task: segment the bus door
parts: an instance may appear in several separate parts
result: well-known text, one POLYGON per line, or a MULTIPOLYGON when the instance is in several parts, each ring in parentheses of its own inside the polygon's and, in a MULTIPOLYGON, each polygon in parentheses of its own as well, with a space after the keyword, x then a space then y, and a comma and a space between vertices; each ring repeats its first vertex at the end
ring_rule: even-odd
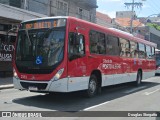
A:
POLYGON ((68 89, 69 87, 69 91, 71 91, 75 89, 80 90, 86 88, 83 88, 85 83, 86 83, 87 79, 86 80, 87 68, 87 60, 85 47, 86 41, 85 28, 78 28, 78 29, 75 33, 75 27, 70 27, 70 30, 68 31, 72 31, 74 32, 69 32, 68 47, 68 70, 69 84, 70 82, 68 89), (74 88, 77 87, 79 88, 74 88))

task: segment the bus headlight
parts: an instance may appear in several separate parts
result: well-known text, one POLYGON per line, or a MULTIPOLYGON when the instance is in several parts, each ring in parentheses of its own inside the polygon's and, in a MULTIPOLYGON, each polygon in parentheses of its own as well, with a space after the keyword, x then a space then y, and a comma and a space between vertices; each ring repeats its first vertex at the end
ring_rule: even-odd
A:
POLYGON ((13 78, 14 76, 17 80, 18 78, 18 76, 15 69, 13 69, 13 78))
POLYGON ((64 71, 64 67, 63 69, 60 69, 55 75, 52 80, 56 81, 57 80, 60 78, 64 71))

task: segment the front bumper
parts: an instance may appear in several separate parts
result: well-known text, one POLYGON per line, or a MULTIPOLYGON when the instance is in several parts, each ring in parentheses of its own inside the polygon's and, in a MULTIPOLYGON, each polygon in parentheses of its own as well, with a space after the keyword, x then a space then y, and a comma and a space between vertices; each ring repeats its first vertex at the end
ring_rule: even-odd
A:
POLYGON ((64 78, 56 81, 31 81, 21 80, 14 77, 13 76, 13 81, 14 87, 15 89, 26 90, 37 92, 68 92, 68 78, 64 78))

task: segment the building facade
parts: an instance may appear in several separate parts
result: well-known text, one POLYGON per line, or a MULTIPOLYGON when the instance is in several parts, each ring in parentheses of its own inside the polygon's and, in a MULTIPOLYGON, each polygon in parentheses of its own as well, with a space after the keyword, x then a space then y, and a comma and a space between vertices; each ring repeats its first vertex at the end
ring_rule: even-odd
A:
MULTIPOLYGON (((11 31, 11 29, 19 25, 20 22, 27 20, 32 19, 49 16, 71 16, 86 20, 92 22, 96 23, 96 16, 97 0, 0 0, 0 63, 1 61, 1 57, 2 57, 6 55, 3 52, 3 56, 2 56, 1 52, 4 47, 2 46, 2 42, 4 46, 5 41, 7 41, 8 37, 7 35, 12 38, 11 41, 12 46, 16 38, 16 34, 15 33, 11 31), (6 38, 7 36, 7 40, 6 38)), ((11 64, 10 67, 11 69, 11 64)), ((1 69, 1 65, 0 67, 1 69)))
POLYGON ((0 34, 6 34, 6 32, 14 26, 18 24, 22 21, 30 19, 48 16, 71 16, 86 20, 95 23, 96 21, 96 8, 98 7, 97 4, 97 0, 0 0, 0 34))
POLYGON ((95 22, 96 18, 96 8, 98 7, 97 4, 97 0, 22 0, 21 7, 22 8, 27 10, 30 11, 42 14, 49 16, 71 16, 86 20, 91 22, 95 22))
POLYGON ((99 25, 109 28, 113 28, 114 26, 112 23, 112 17, 111 19, 108 15, 97 11, 96 14, 96 23, 99 25))
POLYGON ((136 18, 136 14, 135 10, 133 14, 132 11, 117 11, 116 14, 116 18, 131 18, 132 17, 132 13, 134 17, 132 18, 136 18))

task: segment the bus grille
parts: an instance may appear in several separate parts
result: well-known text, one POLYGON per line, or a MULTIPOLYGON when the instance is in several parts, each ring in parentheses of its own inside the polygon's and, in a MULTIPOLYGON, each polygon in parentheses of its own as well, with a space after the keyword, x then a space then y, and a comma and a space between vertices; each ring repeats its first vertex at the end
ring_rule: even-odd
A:
POLYGON ((46 88, 48 84, 46 83, 32 83, 20 82, 23 88, 28 89, 30 88, 28 87, 37 87, 39 89, 37 90, 42 90, 46 89, 46 88))

